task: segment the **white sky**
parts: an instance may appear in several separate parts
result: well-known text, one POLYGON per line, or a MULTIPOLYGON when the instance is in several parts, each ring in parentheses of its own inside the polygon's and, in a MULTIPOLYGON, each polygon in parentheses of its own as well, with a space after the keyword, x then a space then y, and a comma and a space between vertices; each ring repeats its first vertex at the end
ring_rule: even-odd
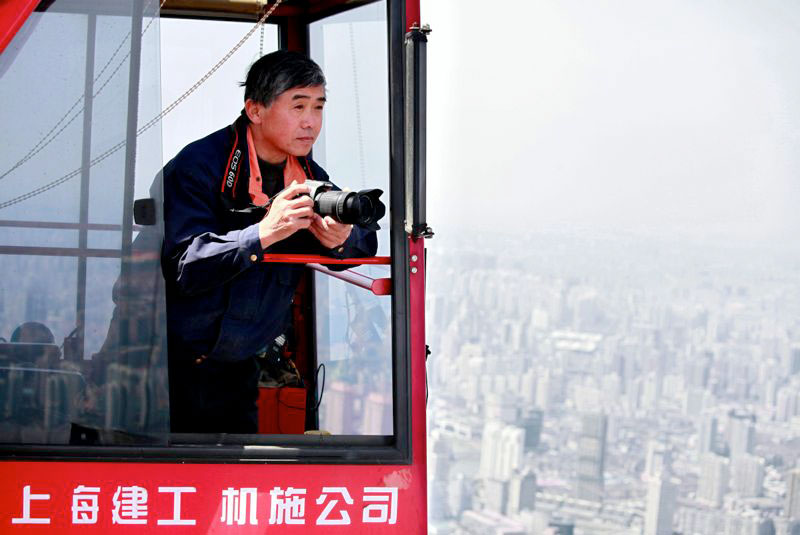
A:
POLYGON ((429 222, 474 227, 533 229, 558 225, 632 229, 697 235, 787 239, 800 229, 797 206, 800 199, 800 64, 800 4, 788 1, 677 1, 659 4, 637 1, 529 1, 422 0, 423 20, 434 28, 429 40, 428 164, 429 222))
MULTIPOLYGON (((531 230, 553 227, 589 227, 714 237, 788 240, 800 230, 800 106, 800 60, 788 51, 800 50, 800 5, 790 1, 677 1, 664 4, 637 1, 537 0, 528 2, 457 0, 422 0, 423 20, 434 27, 429 44, 428 146, 429 222, 434 226, 531 230)), ((214 42, 223 54, 249 25, 215 29, 215 36, 192 21, 162 21, 165 49, 180 53, 163 57, 162 71, 193 81, 209 67, 209 56, 191 53, 192 42, 214 42)), ((222 125, 238 112, 239 100, 196 96, 193 106, 180 106, 164 124, 165 159, 185 143, 222 125)), ((207 83, 206 94, 240 94, 234 84, 257 54, 256 35, 239 54, 207 83)), ((166 85, 163 105, 172 101, 171 89, 185 89, 166 85)), ((265 46, 271 50, 277 37, 270 30, 265 46)))

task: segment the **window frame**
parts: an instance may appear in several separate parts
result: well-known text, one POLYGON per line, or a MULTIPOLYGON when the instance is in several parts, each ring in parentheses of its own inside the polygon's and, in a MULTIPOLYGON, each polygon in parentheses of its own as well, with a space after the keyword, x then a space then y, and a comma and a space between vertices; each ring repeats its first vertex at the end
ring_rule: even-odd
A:
MULTIPOLYGON (((405 229, 404 65, 405 7, 403 0, 386 0, 388 52, 389 141, 390 145, 390 243, 392 290, 391 298, 393 431, 392 436, 360 435, 230 435, 237 440, 226 440, 226 435, 197 435, 201 440, 173 445, 92 446, 76 445, 0 444, 0 459, 68 461, 94 461, 212 463, 295 462, 305 464, 412 464, 411 413, 409 289, 409 244, 405 229), (246 443, 247 436, 259 437, 259 443, 246 443), (265 444, 264 437, 276 438, 265 444)), ((303 51, 308 52, 308 25, 333 14, 325 13, 315 18, 276 17, 280 48, 298 43, 298 37, 302 38, 303 51)), ((190 14, 185 18, 202 18, 212 20, 254 20, 246 17, 190 14)), ((192 439, 193 435, 169 434, 171 443, 176 438, 192 439)), ((161 16, 176 16, 166 10, 161 16)))

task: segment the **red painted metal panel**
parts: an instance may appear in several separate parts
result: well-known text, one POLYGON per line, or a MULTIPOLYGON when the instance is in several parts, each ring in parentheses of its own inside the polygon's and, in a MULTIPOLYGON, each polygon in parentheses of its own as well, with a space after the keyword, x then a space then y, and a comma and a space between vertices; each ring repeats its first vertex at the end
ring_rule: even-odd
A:
POLYGON ((425 357, 426 353, 424 312, 425 292, 424 239, 409 240, 411 348, 410 355, 412 445, 413 465, 199 464, 41 462, 0 462, 0 533, 80 533, 85 535, 112 533, 234 533, 251 534, 274 533, 427 534, 425 357))
POLYGON ((2 0, 0 3, 0 53, 2 53, 8 44, 13 38, 36 6, 40 0, 2 0))
POLYGON ((410 325, 411 393, 412 450, 413 454, 412 476, 415 481, 426 481, 418 489, 414 498, 419 501, 420 518, 425 520, 427 526, 427 495, 426 404, 426 362, 425 313, 425 258, 424 239, 409 238, 410 271, 409 284, 410 301, 409 306, 410 325))
POLYGON ((341 259, 343 260, 323 256, 303 254, 275 254, 265 253, 262 260, 264 262, 287 263, 312 263, 335 264, 364 264, 387 265, 391 264, 391 257, 386 257, 380 256, 372 257, 341 259))
POLYGON ((418 534, 426 532, 425 473, 417 467, 369 465, 347 466, 323 465, 192 465, 125 463, 3 462, 0 466, 0 533, 81 533, 85 535, 113 533, 207 533, 261 534, 268 533, 418 534))

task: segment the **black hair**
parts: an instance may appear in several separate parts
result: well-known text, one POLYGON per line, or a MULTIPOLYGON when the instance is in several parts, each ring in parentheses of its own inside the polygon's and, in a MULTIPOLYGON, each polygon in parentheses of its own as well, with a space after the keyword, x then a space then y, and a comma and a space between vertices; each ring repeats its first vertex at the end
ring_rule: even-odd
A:
POLYGON ((239 85, 245 86, 244 100, 251 99, 268 107, 281 93, 295 87, 301 87, 324 86, 326 82, 324 75, 320 67, 306 55, 298 52, 283 50, 278 50, 262 57, 252 64, 248 72, 245 82, 239 85))

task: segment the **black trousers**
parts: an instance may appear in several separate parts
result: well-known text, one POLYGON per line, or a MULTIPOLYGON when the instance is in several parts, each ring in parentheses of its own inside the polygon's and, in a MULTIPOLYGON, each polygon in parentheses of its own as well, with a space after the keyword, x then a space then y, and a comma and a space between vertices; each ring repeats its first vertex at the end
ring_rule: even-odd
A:
POLYGON ((252 434, 258 431, 258 408, 257 410, 259 367, 255 356, 239 362, 219 362, 208 359, 198 364, 194 359, 174 358, 175 353, 171 352, 169 371, 171 432, 176 433, 229 433, 252 434))

